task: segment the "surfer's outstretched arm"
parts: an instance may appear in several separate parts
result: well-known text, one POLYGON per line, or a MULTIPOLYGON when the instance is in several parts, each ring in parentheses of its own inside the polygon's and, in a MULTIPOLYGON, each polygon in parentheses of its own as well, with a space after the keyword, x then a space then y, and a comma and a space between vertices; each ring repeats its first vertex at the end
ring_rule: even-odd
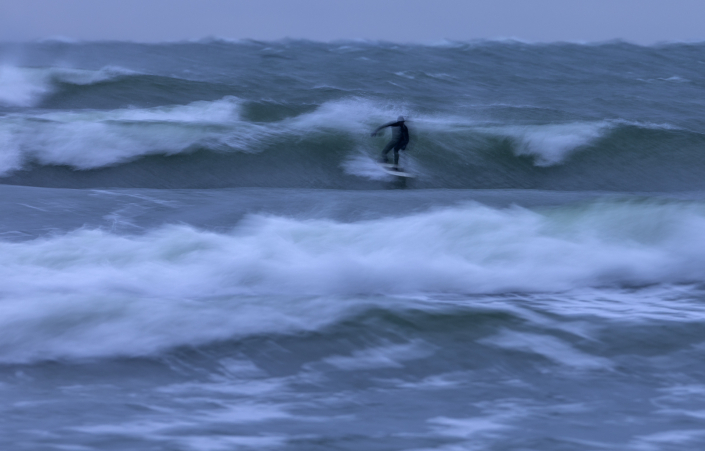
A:
POLYGON ((383 125, 374 130, 371 134, 371 136, 375 136, 383 129, 391 125, 391 123, 389 123, 384 125, 383 125))
POLYGON ((383 129, 387 127, 396 126, 397 126, 403 122, 404 121, 394 121, 383 125, 379 127, 373 132, 372 131, 371 136, 375 136, 383 129))

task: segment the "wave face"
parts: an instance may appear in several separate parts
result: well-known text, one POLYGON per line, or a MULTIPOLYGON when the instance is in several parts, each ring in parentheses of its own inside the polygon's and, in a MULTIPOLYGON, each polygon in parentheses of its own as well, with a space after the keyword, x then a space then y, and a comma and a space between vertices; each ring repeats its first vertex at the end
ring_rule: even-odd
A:
POLYGON ((368 136, 378 126, 405 114, 408 118, 413 142, 401 160, 416 175, 415 188, 520 188, 566 190, 676 191, 702 189, 704 112, 697 99, 704 80, 692 55, 701 44, 640 47, 619 43, 598 45, 487 43, 430 46, 371 43, 321 44, 301 41, 231 43, 216 41, 175 44, 69 43, 51 42, 0 47, 0 99, 0 175, 4 183, 59 187, 111 187, 210 188, 243 186, 378 189, 391 181, 374 163, 387 140, 368 136))

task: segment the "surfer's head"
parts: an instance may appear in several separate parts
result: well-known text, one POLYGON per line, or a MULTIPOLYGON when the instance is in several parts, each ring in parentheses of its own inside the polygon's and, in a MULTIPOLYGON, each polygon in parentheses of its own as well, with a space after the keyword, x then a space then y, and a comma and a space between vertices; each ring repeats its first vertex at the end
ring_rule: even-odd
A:
POLYGON ((399 120, 400 122, 405 120, 403 116, 399 116, 398 118, 398 122, 399 120))

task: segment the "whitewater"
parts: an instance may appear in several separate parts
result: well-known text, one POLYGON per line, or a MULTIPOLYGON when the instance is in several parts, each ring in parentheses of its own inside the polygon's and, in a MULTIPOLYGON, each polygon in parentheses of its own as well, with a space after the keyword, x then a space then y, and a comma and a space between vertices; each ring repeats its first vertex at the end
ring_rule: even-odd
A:
POLYGON ((80 42, 0 43, 0 393, 0 448, 11 450, 498 450, 695 450, 705 446, 705 157, 704 44, 674 43, 644 47, 622 42, 530 44, 510 41, 446 42, 427 46, 384 42, 235 41, 209 40, 176 43, 80 42), (400 162, 414 179, 395 178, 376 163, 391 134, 371 138, 371 131, 405 115, 412 139, 400 162))

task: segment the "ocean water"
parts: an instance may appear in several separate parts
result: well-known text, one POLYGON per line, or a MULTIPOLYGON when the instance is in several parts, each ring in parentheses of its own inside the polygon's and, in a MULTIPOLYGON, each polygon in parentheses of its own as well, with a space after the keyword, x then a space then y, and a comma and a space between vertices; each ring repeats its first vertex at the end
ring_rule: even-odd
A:
POLYGON ((236 41, 210 40, 158 44, 52 41, 0 44, 0 448, 6 450, 157 450, 210 451, 249 450, 632 451, 705 449, 705 43, 674 43, 645 47, 622 42, 531 44, 509 41, 405 45, 381 42, 236 41), (396 179, 375 164, 390 134, 371 138, 370 132, 400 115, 407 117, 412 140, 400 163, 415 179, 396 179))

